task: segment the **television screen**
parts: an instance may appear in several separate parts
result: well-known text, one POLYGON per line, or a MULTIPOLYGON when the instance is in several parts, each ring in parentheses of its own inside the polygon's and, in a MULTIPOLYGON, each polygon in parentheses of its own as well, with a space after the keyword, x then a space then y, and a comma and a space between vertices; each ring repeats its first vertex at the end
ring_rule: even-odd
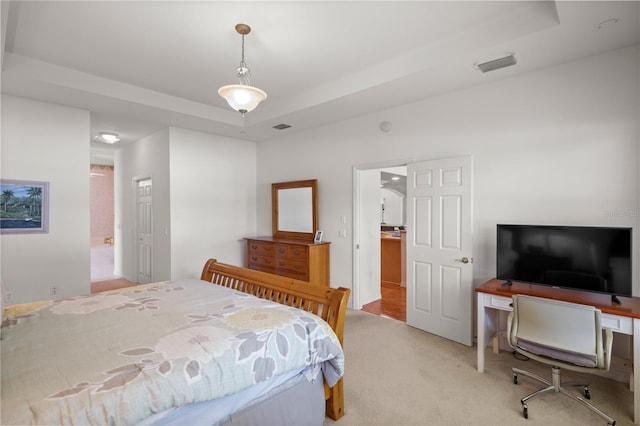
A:
POLYGON ((570 226, 518 225, 508 225, 498 224, 497 229, 497 279, 550 285, 624 296, 632 296, 631 270, 632 248, 631 228, 617 228, 570 226))

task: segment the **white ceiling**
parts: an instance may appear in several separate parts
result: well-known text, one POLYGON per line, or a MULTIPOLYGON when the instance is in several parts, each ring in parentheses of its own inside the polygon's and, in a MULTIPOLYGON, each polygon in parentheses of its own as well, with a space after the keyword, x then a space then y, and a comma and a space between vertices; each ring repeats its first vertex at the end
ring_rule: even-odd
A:
POLYGON ((489 82, 640 42, 639 5, 637 1, 540 2, 514 1, 276 1, 75 1, 3 1, 2 92, 91 110, 91 132, 114 131, 121 134, 123 143, 133 141, 171 125, 255 141, 260 141, 437 95, 449 91, 489 82), (241 38, 233 29, 237 23, 249 24, 253 31, 245 38, 245 59, 252 72, 252 84, 268 92, 268 99, 243 119, 216 94, 220 86, 236 83, 235 69, 240 61, 241 38), (485 74, 478 72, 473 65, 513 52, 517 55, 518 65, 485 74), (281 132, 271 127, 282 122, 294 126, 281 132), (598 28, 601 22, 618 18, 618 23, 598 28))

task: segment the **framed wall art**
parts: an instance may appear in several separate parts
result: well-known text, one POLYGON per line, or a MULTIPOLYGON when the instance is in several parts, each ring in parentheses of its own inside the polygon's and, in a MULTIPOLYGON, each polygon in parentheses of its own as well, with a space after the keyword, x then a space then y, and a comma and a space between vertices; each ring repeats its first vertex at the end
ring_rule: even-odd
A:
POLYGON ((49 189, 48 182, 0 179, 0 234, 17 234, 48 233, 48 205, 49 189))

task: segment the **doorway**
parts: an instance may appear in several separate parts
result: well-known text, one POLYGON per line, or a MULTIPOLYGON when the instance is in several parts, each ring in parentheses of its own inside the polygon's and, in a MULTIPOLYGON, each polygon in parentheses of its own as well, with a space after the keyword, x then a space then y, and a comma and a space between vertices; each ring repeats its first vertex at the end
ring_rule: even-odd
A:
POLYGON ((382 165, 374 168, 356 170, 356 197, 357 203, 355 224, 356 244, 358 267, 353 270, 360 273, 359 289, 354 292, 354 306, 370 313, 405 322, 406 318, 406 286, 403 279, 405 275, 405 264, 400 260, 403 254, 401 248, 404 241, 399 232, 405 228, 406 208, 406 165, 382 165))
POLYGON ((102 164, 93 161, 90 165, 90 280, 91 293, 113 290, 119 288, 126 287, 136 284, 123 278, 120 274, 116 273, 116 251, 120 242, 116 241, 115 224, 115 166, 111 164, 102 164))
POLYGON ((90 218, 91 228, 90 232, 91 248, 91 282, 103 281, 118 278, 114 273, 114 166, 110 165, 90 164, 90 218))

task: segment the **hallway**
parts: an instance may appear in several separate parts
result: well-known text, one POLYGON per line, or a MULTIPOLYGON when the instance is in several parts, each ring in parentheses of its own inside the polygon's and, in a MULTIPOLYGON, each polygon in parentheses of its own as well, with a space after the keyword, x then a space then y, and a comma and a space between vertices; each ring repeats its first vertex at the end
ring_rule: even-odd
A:
POLYGON ((136 284, 120 277, 114 274, 114 246, 109 243, 104 245, 96 245, 91 248, 91 293, 95 293, 125 287, 131 286, 136 284))

